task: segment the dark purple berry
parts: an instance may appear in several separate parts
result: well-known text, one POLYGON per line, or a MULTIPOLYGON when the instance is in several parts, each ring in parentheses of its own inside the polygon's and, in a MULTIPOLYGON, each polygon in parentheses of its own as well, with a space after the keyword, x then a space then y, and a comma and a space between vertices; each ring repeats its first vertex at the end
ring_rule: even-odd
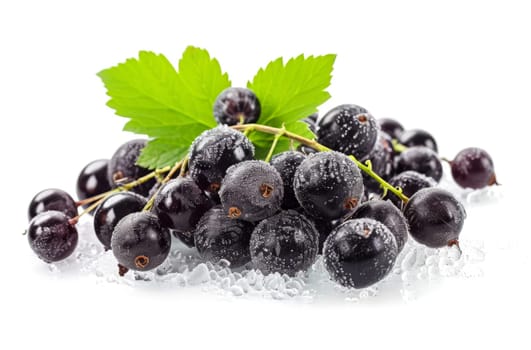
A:
POLYGON ((381 131, 386 133, 388 135, 393 139, 398 139, 404 130, 403 126, 396 120, 395 119, 385 118, 381 118, 377 120, 377 121, 380 127, 381 131))
POLYGON ((328 220, 312 219, 312 221, 319 235, 319 244, 318 253, 322 253, 325 240, 326 240, 331 233, 336 227, 342 223, 342 220, 331 220, 333 221, 328 220))
POLYGON ((47 189, 40 192, 31 200, 28 210, 28 219, 30 220, 41 213, 52 210, 62 212, 70 218, 76 217, 78 213, 76 204, 72 197, 65 191, 53 188, 51 189, 47 189))
POLYGON ((265 274, 277 272, 281 274, 294 275, 299 271, 308 269, 316 259, 318 247, 318 233, 310 220, 303 215, 293 210, 281 211, 276 215, 261 221, 252 232, 250 244, 250 252, 252 261, 254 266, 265 274))
POLYGON ((251 261, 249 247, 251 234, 255 226, 252 222, 229 218, 221 208, 212 208, 201 218, 194 231, 193 235, 198 252, 202 259, 215 263, 222 259, 228 260, 231 264, 232 268, 239 267, 251 261))
MULTIPOLYGON (((418 191, 423 188, 434 187, 437 185, 436 181, 431 178, 424 175, 415 171, 406 171, 396 175, 387 182, 395 188, 399 187, 402 189, 402 193, 407 197, 411 197, 413 195, 418 191)), ((403 203, 401 199, 392 193, 393 192, 388 191, 386 196, 382 199, 389 199, 396 207, 400 209, 403 207, 403 203)))
POLYGON ((246 88, 230 87, 221 92, 216 99, 214 106, 214 116, 218 123, 219 124, 233 125, 240 124, 255 123, 259 118, 261 111, 261 106, 259 101, 254 92, 246 88))
POLYGON ((169 231, 161 226, 157 216, 152 213, 146 212, 137 212, 125 216, 116 226, 112 236, 111 245, 113 253, 121 267, 120 271, 122 275, 123 268, 132 270, 145 271, 153 269, 162 264, 168 255, 171 245, 171 237, 169 231))
POLYGON ((428 188, 420 190, 410 198, 404 209, 404 215, 408 221, 411 235, 416 241, 429 247, 436 248, 456 244, 463 226, 466 215, 465 209, 459 201, 448 191, 438 188, 428 188))
POLYGON ((334 150, 349 155, 353 155, 358 159, 366 157, 374 146, 377 140, 379 127, 374 117, 364 108, 350 104, 337 106, 331 110, 317 121, 317 141, 322 144, 334 150))
POLYGON ((243 161, 253 159, 254 155, 254 146, 242 133, 226 126, 218 126, 218 127, 208 130, 199 135, 191 145, 189 161, 189 168, 190 176, 198 185, 202 190, 210 192, 217 192, 220 188, 222 179, 225 175, 226 171, 230 166, 243 161))
POLYGON ((437 153, 438 149, 437 144, 434 138, 431 134, 424 130, 416 129, 410 129, 412 130, 407 130, 402 133, 398 139, 399 143, 407 147, 423 146, 427 147, 431 149, 437 153))
POLYGON ((345 287, 365 288, 383 279, 391 270, 396 260, 398 252, 394 236, 385 225, 372 219, 356 219, 347 221, 335 228, 325 242, 323 251, 325 267, 333 280, 345 287))
MULTIPOLYGON (((76 189, 77 195, 79 200, 87 199, 111 190, 111 185, 108 176, 108 169, 109 159, 100 159, 91 162, 83 168, 78 177, 76 189)), ((86 209, 89 205, 87 204, 82 206, 86 209)))
POLYGON ((111 195, 104 200, 97 208, 94 213, 94 220, 93 222, 96 236, 106 249, 107 250, 111 248, 111 240, 114 229, 120 220, 131 213, 142 211, 147 202, 148 201, 144 197, 132 192, 120 192, 111 195))
POLYGON ((400 173, 408 170, 412 170, 423 174, 434 179, 435 181, 439 182, 442 176, 442 165, 437 153, 428 147, 420 146, 414 146, 416 147, 411 147, 401 153, 397 159, 396 172, 400 173))
POLYGON ((180 177, 165 184, 161 189, 154 202, 153 211, 159 218, 161 225, 169 229, 188 246, 193 246, 193 236, 187 232, 193 231, 200 218, 213 206, 213 203, 191 178, 180 177))
POLYGON ((464 188, 478 189, 496 184, 497 184, 493 162, 489 154, 485 150, 478 148, 466 148, 458 153, 454 160, 450 162, 452 175, 457 184, 464 188))
POLYGON ((322 152, 308 156, 296 170, 295 177, 293 185, 296 198, 307 214, 315 218, 327 220, 333 220, 345 216, 354 210, 360 202, 364 190, 362 177, 359 169, 355 163, 343 153, 333 152, 322 152))
POLYGON ((303 153, 294 151, 286 151, 276 155, 272 158, 270 163, 279 173, 282 179, 284 187, 284 196, 282 202, 282 209, 293 209, 300 206, 295 196, 293 188, 293 183, 295 172, 298 167, 306 157, 303 153))
POLYGON ((320 152, 310 147, 301 144, 295 149, 300 152, 304 154, 305 155, 314 154, 320 152))
POLYGON ((316 125, 318 117, 318 113, 315 113, 301 120, 302 121, 307 124, 308 124, 308 127, 315 135, 316 131, 316 125))
MULTIPOLYGON (((117 187, 118 185, 138 179, 148 174, 151 171, 136 164, 142 150, 147 144, 147 140, 137 139, 127 142, 120 146, 109 161, 108 170, 109 181, 113 187, 117 187)), ((156 179, 152 179, 130 190, 143 196, 147 196, 151 188, 155 185, 156 179)))
POLYGON ((279 211, 284 192, 283 183, 279 173, 274 167, 269 164, 262 161, 246 161, 231 166, 227 171, 226 175, 223 179, 219 194, 224 211, 229 217, 248 221, 259 221, 273 215, 279 211))
POLYGON ((78 234, 75 226, 69 222, 70 218, 62 212, 52 210, 40 213, 33 218, 30 222, 27 234, 30 246, 40 259, 48 263, 59 261, 64 259, 71 255, 77 245, 78 239, 78 234))
POLYGON ((375 220, 382 223, 389 228, 389 229, 393 234, 396 240, 398 253, 402 250, 408 238, 408 223, 401 211, 389 201, 377 200, 372 200, 361 204, 350 218, 351 219, 367 218, 375 220))

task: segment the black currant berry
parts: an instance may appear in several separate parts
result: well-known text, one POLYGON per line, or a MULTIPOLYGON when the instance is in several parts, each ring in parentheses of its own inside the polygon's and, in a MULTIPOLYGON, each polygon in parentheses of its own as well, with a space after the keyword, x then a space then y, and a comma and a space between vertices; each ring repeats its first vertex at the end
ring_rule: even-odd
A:
POLYGON ((78 213, 76 204, 72 197, 65 191, 53 188, 44 190, 35 195, 31 201, 28 210, 28 219, 30 220, 41 213, 52 210, 62 212, 70 218, 75 217, 78 213))
POLYGON ((94 220, 93 222, 96 236, 106 249, 107 250, 111 248, 111 240, 114 229, 120 220, 131 213, 142 211, 147 202, 148 201, 144 197, 132 192, 120 192, 111 195, 104 200, 97 208, 94 213, 94 220))
POLYGON ((234 165, 229 168, 222 182, 221 188, 219 193, 223 209, 228 217, 250 221, 258 221, 271 216, 280 210, 282 200, 284 191, 283 184, 281 177, 277 170, 269 164, 262 161, 246 161, 234 165))
POLYGON ((261 111, 261 105, 256 95, 248 88, 230 87, 221 92, 216 99, 214 106, 214 116, 218 124, 234 125, 238 124, 255 123, 259 118, 261 111))
POLYGON ((394 236, 384 224, 372 219, 356 219, 347 221, 335 228, 325 242, 323 251, 325 267, 333 280, 345 287, 365 288, 383 279, 391 270, 396 260, 398 252, 394 236))
POLYGON ((300 204, 308 214, 315 218, 327 220, 334 220, 346 215, 354 210, 360 202, 364 190, 362 177, 359 169, 355 163, 345 155, 341 153, 332 151, 333 152, 322 152, 308 156, 296 170, 295 177, 293 184, 295 196, 300 204))
MULTIPOLYGON (((112 189, 108 176, 108 169, 109 159, 100 159, 91 162, 82 169, 78 177, 77 182, 76 190, 79 201, 80 200, 86 199, 106 192, 112 189)), ((89 205, 87 204, 82 206, 86 209, 89 205)))
POLYGON ((308 127, 315 135, 317 127, 316 125, 318 117, 318 113, 314 113, 307 117, 302 119, 301 121, 307 124, 308 124, 308 127))
POLYGON ((231 267, 239 267, 251 261, 249 247, 251 234, 255 226, 252 222, 229 218, 222 208, 213 208, 205 213, 197 225, 193 234, 197 250, 202 259, 215 263, 222 259, 228 260, 231 264, 231 267))
POLYGON ((408 224, 406 219, 400 210, 389 201, 377 200, 372 200, 361 204, 351 217, 348 218, 352 219, 369 218, 380 222, 387 226, 394 236, 397 244, 398 253, 402 250, 408 238, 408 224))
MULTIPOLYGON (((396 188, 399 187, 401 188, 404 195, 409 198, 422 188, 435 187, 437 184, 435 180, 420 173, 415 171, 409 170, 410 171, 405 171, 391 178, 388 182, 391 185, 396 188)), ((401 199, 392 193, 393 192, 388 191, 386 197, 383 199, 389 199, 397 208, 402 209, 403 203, 401 199)))
POLYGON ((293 210, 287 210, 277 214, 260 222, 253 231, 251 236, 250 247, 251 258, 254 266, 265 274, 277 272, 281 274, 287 274, 293 276, 299 271, 308 269, 315 261, 318 249, 318 233, 310 220, 303 215, 293 210))
POLYGON ((305 155, 314 154, 320 152, 310 147, 300 144, 301 145, 297 146, 296 150, 304 154, 305 155))
POLYGON ((225 126, 218 126, 218 127, 208 130, 199 135, 191 145, 189 161, 189 168, 190 176, 198 185, 202 190, 210 192, 218 192, 227 169, 232 165, 243 161, 253 159, 254 155, 254 147, 250 140, 240 132, 225 126))
MULTIPOLYGON (((146 175, 150 172, 148 169, 135 165, 142 150, 147 144, 147 140, 135 139, 125 143, 118 148, 110 160, 108 167, 108 172, 109 180, 113 187, 117 187, 120 183, 129 182, 138 179, 146 175)), ((147 196, 151 188, 155 185, 156 179, 152 179, 130 190, 143 196, 147 196)))
MULTIPOLYGON (((382 178, 382 179, 387 180, 392 176, 394 169, 393 147, 390 140, 387 135, 383 133, 379 133, 378 141, 367 157, 363 158, 360 162, 364 163, 369 159, 371 162, 372 170, 382 178)), ((379 183, 369 175, 364 172, 362 172, 364 186, 371 192, 376 193, 381 193, 382 190, 379 183)))
POLYGON ((437 153, 438 149, 437 144, 434 138, 431 134, 424 130, 418 129, 410 129, 412 130, 407 130, 402 133, 398 139, 399 143, 407 147, 423 146, 427 147, 431 149, 437 153))
POLYGON ((375 145, 377 139, 379 127, 374 117, 364 108, 350 104, 337 106, 331 110, 320 119, 317 124, 317 141, 322 144, 334 150, 349 155, 353 155, 358 159, 366 157, 375 145))
POLYGON ((442 176, 442 165, 437 153, 428 147, 420 146, 414 146, 416 147, 411 147, 401 153, 397 159, 396 163, 396 172, 400 173, 408 170, 412 170, 423 174, 432 178, 437 182, 439 182, 442 176))
POLYGON ((331 220, 333 221, 328 220, 312 219, 312 221, 319 235, 319 244, 318 253, 321 254, 323 250, 324 243, 327 238, 336 227, 342 223, 342 220, 331 220))
POLYGON ((180 177, 165 184, 161 189, 155 200, 153 208, 154 213, 158 216, 162 226, 172 230, 173 234, 182 241, 189 246, 193 246, 193 236, 190 231, 192 231, 204 213, 208 211, 214 204, 191 178, 180 177))
POLYGON ((404 130, 403 126, 396 120, 395 119, 385 118, 381 118, 377 120, 377 121, 380 127, 381 131, 386 133, 388 135, 393 139, 398 139, 403 132, 404 130))
POLYGON ((410 233, 413 238, 420 243, 433 248, 443 247, 449 245, 456 244, 463 226, 466 215, 465 209, 459 201, 448 191, 438 188, 428 188, 420 190, 410 198, 404 209, 404 214, 409 223, 410 233))
POLYGON ((293 188, 293 183, 295 172, 298 167, 306 157, 303 153, 294 151, 286 151, 276 155, 272 158, 270 163, 279 173, 282 179, 284 186, 284 196, 282 202, 282 209, 293 209, 300 206, 295 196, 293 188))
POLYGON ((117 225, 112 235, 111 245, 113 253, 117 260, 120 266, 120 274, 124 273, 123 268, 132 270, 145 271, 155 268, 164 262, 170 250, 171 244, 171 237, 169 231, 161 226, 157 216, 152 213, 146 212, 137 212, 125 216, 117 225))
POLYGON ((497 184, 493 162, 489 154, 483 149, 472 147, 474 148, 467 148, 459 152, 453 161, 450 162, 452 175, 457 184, 464 188, 480 189, 481 188, 497 184))
POLYGON ((59 211, 51 210, 37 214, 30 222, 27 234, 30 246, 40 259, 48 263, 59 261, 64 259, 71 255, 77 245, 78 239, 78 234, 75 225, 70 223, 70 217, 59 211))

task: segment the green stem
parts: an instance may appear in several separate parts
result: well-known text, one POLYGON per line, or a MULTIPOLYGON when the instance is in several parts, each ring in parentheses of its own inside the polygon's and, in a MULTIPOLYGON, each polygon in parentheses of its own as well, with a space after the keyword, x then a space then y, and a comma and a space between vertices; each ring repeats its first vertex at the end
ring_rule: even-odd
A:
POLYGON ((398 142, 398 140, 394 139, 393 138, 391 142, 392 144, 393 150, 398 153, 401 153, 407 150, 408 148, 408 147, 398 142))
POLYGON ((160 174, 165 173, 172 169, 168 166, 160 169, 157 169, 146 175, 138 179, 120 186, 114 189, 87 199, 80 201, 75 204, 80 205, 92 203, 88 208, 76 216, 70 219, 70 224, 75 225, 83 215, 85 215, 91 212, 95 209, 104 201, 110 196, 115 193, 123 191, 127 191, 148 181, 155 177, 159 176, 160 174))
POLYGON ((268 153, 264 161, 267 163, 269 163, 272 157, 277 144, 279 139, 283 136, 286 131, 284 125, 283 125, 281 129, 280 128, 281 132, 277 133, 274 135, 274 139, 272 143, 268 153))
MULTIPOLYGON (((283 136, 319 151, 331 151, 331 149, 321 144, 314 140, 309 139, 281 128, 276 128, 258 124, 244 124, 242 125, 235 125, 231 127, 237 130, 244 131, 249 129, 270 134, 283 136)), ((350 155, 349 158, 363 171, 376 180, 385 191, 390 191, 398 197, 405 203, 410 199, 403 194, 400 190, 391 185, 383 179, 368 166, 357 160, 354 156, 350 155)))
POLYGON ((151 209, 154 203, 155 198, 156 198, 163 186, 165 184, 170 181, 177 171, 182 170, 185 166, 185 162, 187 165, 188 157, 187 155, 184 159, 176 163, 169 171, 165 178, 161 181, 160 186, 157 190, 151 197, 146 204, 143 209, 143 211, 147 211, 151 209))

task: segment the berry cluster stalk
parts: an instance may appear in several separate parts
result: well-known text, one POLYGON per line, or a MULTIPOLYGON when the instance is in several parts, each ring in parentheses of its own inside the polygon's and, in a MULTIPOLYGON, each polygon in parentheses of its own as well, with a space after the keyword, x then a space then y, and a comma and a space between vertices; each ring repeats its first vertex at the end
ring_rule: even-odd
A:
MULTIPOLYGON (((231 127, 237 130, 242 131, 246 134, 255 131, 271 134, 279 137, 283 136, 292 140, 319 151, 325 151, 323 152, 331 151, 331 149, 321 144, 314 140, 309 139, 294 133, 288 131, 283 128, 279 128, 258 124, 242 124, 233 126, 231 127)), ((359 161, 353 156, 349 154, 349 158, 362 170, 378 182, 384 191, 390 191, 401 199, 405 204, 410 199, 403 194, 401 190, 389 184, 376 173, 372 169, 370 165, 366 165, 359 161)))

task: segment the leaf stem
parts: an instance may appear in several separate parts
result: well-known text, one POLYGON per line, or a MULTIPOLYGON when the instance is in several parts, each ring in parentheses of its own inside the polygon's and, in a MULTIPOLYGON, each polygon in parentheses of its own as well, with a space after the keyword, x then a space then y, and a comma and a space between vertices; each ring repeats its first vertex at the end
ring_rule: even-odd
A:
MULTIPOLYGON (((277 128, 259 124, 244 124, 240 125, 235 125, 231 127, 237 130, 244 131, 251 129, 255 131, 271 134, 283 136, 319 151, 331 151, 331 149, 321 144, 314 140, 309 139, 281 128, 277 128)), ((349 158, 362 170, 378 182, 384 191, 390 191, 398 197, 405 203, 410 199, 402 193, 401 190, 391 185, 383 179, 368 166, 357 160, 353 155, 349 155, 349 158)))
POLYGON ((279 139, 283 136, 286 131, 285 127, 286 126, 282 125, 281 132, 275 134, 274 137, 274 138, 268 153, 264 161, 267 163, 269 163, 272 157, 277 144, 279 139))

